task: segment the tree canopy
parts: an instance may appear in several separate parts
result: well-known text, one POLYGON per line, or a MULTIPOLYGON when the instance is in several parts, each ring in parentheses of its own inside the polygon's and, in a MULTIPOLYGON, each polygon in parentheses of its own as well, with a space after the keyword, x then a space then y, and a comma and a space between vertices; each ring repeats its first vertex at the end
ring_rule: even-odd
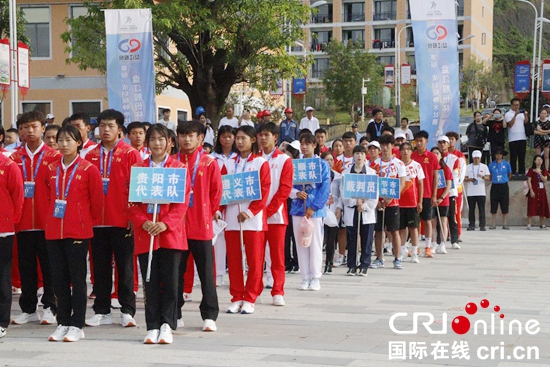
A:
POLYGON ((355 102, 361 101, 361 95, 362 79, 370 78, 370 82, 364 84, 368 87, 368 98, 376 93, 376 87, 380 86, 382 81, 382 67, 377 63, 375 55, 366 51, 362 44, 355 44, 350 41, 345 44, 333 39, 327 47, 326 52, 330 59, 330 67, 324 72, 323 83, 327 97, 335 102, 338 107, 342 110, 351 110, 355 102))
MULTIPOLYGON (((9 0, 0 0, 0 38, 9 38, 10 34, 9 17, 9 0)), ((26 23, 23 11, 19 8, 17 15, 17 35, 18 41, 24 42, 25 44, 29 45, 29 40, 25 33, 25 25, 26 23)))
POLYGON ((265 85, 262 81, 293 76, 306 69, 305 61, 289 55, 285 50, 304 36, 300 26, 307 21, 310 9, 299 0, 186 0, 154 2, 150 0, 117 0, 85 4, 88 8, 88 16, 66 19, 70 29, 61 36, 67 44, 66 51, 71 53, 66 62, 76 63, 81 69, 94 68, 105 74, 106 68, 105 29, 102 9, 152 8, 158 92, 169 86, 183 91, 189 97, 193 111, 199 106, 203 106, 211 119, 217 122, 232 86, 243 81, 258 86, 265 85))

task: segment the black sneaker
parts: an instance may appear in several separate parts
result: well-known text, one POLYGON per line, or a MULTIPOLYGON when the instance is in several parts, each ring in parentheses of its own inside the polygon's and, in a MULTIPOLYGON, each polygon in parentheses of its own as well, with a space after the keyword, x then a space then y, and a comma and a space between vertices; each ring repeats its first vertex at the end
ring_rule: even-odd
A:
POLYGON ((486 231, 486 228, 485 227, 481 227, 480 230, 481 231, 486 231))
POLYGON ((357 271, 357 269, 355 268, 349 268, 346 274, 346 275, 351 276, 355 276, 357 271))
POLYGON ((475 231, 475 227, 469 227, 468 226, 467 231, 475 231))
POLYGON ((358 276, 362 276, 366 277, 367 275, 367 273, 368 269, 366 268, 362 269, 360 269, 357 273, 358 276))

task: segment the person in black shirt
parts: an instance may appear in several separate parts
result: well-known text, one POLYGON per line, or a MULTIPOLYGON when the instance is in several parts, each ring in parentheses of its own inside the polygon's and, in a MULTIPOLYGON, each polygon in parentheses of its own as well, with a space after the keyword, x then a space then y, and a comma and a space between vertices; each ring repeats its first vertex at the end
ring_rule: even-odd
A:
POLYGON ((366 134, 369 141, 378 140, 382 133, 382 129, 389 126, 387 122, 383 122, 383 114, 382 110, 378 109, 373 109, 372 114, 373 114, 373 118, 369 123, 366 130, 366 134))
POLYGON ((486 155, 483 149, 487 138, 487 128, 482 123, 481 114, 478 110, 474 114, 474 121, 467 126, 466 133, 468 139, 467 143, 470 163, 472 163, 471 153, 475 150, 479 150, 483 152, 483 156, 481 162, 484 163, 486 162, 486 155))
POLYGON ((505 144, 505 129, 507 129, 503 126, 504 120, 504 116, 499 108, 495 108, 491 114, 486 114, 483 119, 483 124, 487 126, 489 129, 487 137, 487 140, 490 144, 492 160, 495 160, 494 153, 497 147, 503 147, 505 144))

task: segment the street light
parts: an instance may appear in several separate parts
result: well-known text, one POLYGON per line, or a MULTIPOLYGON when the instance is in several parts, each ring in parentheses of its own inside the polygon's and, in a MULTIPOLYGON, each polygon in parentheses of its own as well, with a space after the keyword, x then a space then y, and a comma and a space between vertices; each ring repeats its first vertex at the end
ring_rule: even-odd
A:
POLYGON ((309 6, 311 7, 309 8, 316 8, 327 4, 329 2, 322 0, 318 1, 317 1, 309 6))
POLYGON ((361 90, 362 98, 362 106, 361 121, 364 121, 365 105, 365 97, 367 94, 367 87, 365 86, 365 82, 369 83, 370 82, 370 78, 365 79, 364 77, 362 80, 362 86, 361 90))
POLYGON ((400 42, 401 32, 406 29, 412 27, 412 23, 399 30, 397 38, 397 44, 395 56, 396 64, 395 70, 396 82, 396 91, 395 95, 396 103, 396 127, 399 123, 401 118, 401 109, 400 98, 401 90, 400 73, 401 69, 400 52, 400 42))
POLYGON ((11 122, 12 128, 16 128, 16 122, 18 99, 18 93, 17 82, 18 78, 17 69, 18 62, 17 51, 18 47, 17 36, 17 9, 16 0, 9 0, 9 17, 10 39, 10 47, 11 69, 11 76, 12 82, 10 94, 11 116, 11 122))
MULTIPOLYGON (((542 53, 542 23, 550 23, 549 19, 543 17, 544 5, 544 0, 541 0, 541 7, 540 18, 536 19, 540 21, 539 37, 538 39, 539 43, 538 47, 537 70, 537 77, 538 75, 537 84, 537 90, 540 82, 541 69, 542 65, 541 61, 542 53)), ((537 93, 536 98, 535 112, 537 112, 538 113, 540 93, 537 93)), ((531 122, 533 121, 532 119, 531 122)))
POLYGON ((470 39, 475 37, 475 34, 471 34, 473 35, 470 35, 466 37, 459 39, 458 39, 457 43, 458 41, 458 43, 463 42, 470 39))
POLYGON ((538 12, 536 6, 532 3, 526 0, 516 0, 516 1, 528 4, 532 7, 535 13, 535 17, 533 37, 533 49, 532 62, 534 73, 533 71, 533 76, 531 80, 531 94, 530 117, 530 121, 533 121, 533 113, 534 115, 533 105, 535 97, 535 81, 538 77, 538 71, 536 68, 536 52, 537 30, 537 26, 539 25, 538 20, 538 12))

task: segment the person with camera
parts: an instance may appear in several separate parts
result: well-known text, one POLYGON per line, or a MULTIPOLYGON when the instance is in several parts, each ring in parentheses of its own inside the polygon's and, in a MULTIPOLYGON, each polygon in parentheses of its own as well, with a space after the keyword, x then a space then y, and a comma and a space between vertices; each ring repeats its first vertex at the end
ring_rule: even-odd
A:
POLYGON ((495 108, 491 114, 486 114, 483 119, 483 124, 487 126, 489 130, 487 136, 487 140, 490 144, 491 160, 495 160, 495 155, 494 153, 497 147, 503 147, 505 144, 505 137, 504 116, 499 108, 495 108))
POLYGON ((540 156, 543 151, 545 159, 544 161, 545 167, 548 172, 550 164, 550 159, 547 158, 550 156, 550 121, 548 117, 549 115, 547 109, 542 109, 539 114, 539 118, 534 129, 536 154, 540 156))
MULTIPOLYGON (((469 159, 472 164, 472 152, 476 150, 483 151, 487 138, 487 130, 486 126, 482 122, 482 116, 480 112, 476 111, 473 116, 474 118, 473 122, 469 124, 466 130, 466 134, 468 137, 467 146, 470 159, 469 159)), ((482 157, 482 163, 486 160, 485 156, 482 157)))
POLYGON ((517 98, 513 98, 510 103, 512 108, 505 114, 505 120, 504 127, 508 129, 508 136, 510 155, 510 162, 512 173, 512 175, 525 175, 525 160, 527 140, 526 128, 530 128, 529 121, 528 112, 524 110, 520 109, 520 100, 517 98))

